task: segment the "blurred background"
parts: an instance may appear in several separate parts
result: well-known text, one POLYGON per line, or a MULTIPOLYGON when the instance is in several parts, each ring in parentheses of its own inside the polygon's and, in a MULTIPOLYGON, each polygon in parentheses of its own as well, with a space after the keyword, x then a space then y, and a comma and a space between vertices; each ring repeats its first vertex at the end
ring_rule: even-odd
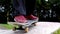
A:
MULTIPOLYGON (((34 11, 36 11, 33 13, 39 17, 39 21, 43 21, 52 22, 60 22, 60 0, 36 0, 36 6, 34 11)), ((0 23, 1 23, 14 22, 13 18, 12 13, 14 10, 12 6, 12 1, 14 0, 0 0, 0 23)))

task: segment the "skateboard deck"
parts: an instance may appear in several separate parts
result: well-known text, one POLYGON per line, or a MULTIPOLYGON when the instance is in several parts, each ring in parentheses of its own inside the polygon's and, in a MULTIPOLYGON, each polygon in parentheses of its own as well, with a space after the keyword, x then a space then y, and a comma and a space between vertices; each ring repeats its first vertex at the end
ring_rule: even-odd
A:
POLYGON ((9 24, 21 26, 22 25, 23 26, 27 26, 32 24, 33 23, 38 22, 38 19, 34 20, 27 20, 27 23, 25 23, 13 22, 14 23, 10 22, 7 24, 9 24))
POLYGON ((19 22, 13 24, 16 25, 18 25, 21 26, 19 25, 26 26, 24 25, 28 26, 32 24, 33 23, 38 22, 38 20, 27 20, 27 23, 17 23, 19 22))

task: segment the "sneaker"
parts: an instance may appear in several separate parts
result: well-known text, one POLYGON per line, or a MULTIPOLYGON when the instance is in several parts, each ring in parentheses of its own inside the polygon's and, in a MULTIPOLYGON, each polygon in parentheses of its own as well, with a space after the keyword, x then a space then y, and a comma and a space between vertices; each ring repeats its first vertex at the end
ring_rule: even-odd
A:
POLYGON ((27 21, 25 17, 21 15, 19 16, 15 16, 14 20, 17 22, 22 23, 26 23, 27 21))
POLYGON ((27 19, 34 20, 38 18, 39 17, 34 16, 31 14, 32 15, 26 16, 27 19))

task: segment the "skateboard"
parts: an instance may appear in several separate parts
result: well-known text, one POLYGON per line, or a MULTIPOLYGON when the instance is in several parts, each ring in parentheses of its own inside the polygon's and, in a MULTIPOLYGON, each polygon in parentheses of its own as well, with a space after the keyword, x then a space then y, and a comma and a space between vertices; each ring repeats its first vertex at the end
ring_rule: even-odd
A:
MULTIPOLYGON (((29 29, 29 26, 33 25, 36 26, 36 24, 38 21, 38 19, 34 19, 36 20, 28 20, 28 22, 26 23, 13 23, 13 25, 16 25, 20 27, 22 27, 23 30, 24 28, 24 32, 27 33, 29 29)), ((15 31, 16 31, 16 26, 15 26, 14 26, 12 30, 15 31)))

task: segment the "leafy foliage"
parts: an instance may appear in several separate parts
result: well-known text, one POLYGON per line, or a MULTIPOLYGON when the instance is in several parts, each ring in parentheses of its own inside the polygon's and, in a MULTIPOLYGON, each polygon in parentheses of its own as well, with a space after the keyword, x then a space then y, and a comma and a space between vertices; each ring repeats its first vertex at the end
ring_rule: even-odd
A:
POLYGON ((53 34, 60 34, 60 29, 56 30, 58 31, 53 32, 53 34))

